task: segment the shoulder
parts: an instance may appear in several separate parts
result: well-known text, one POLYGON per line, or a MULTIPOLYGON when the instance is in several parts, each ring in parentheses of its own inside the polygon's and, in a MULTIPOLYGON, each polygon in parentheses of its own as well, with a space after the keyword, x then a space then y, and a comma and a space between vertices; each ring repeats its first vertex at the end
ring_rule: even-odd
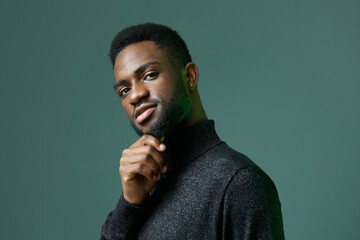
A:
POLYGON ((246 195, 253 198, 259 198, 263 195, 272 195, 277 196, 275 185, 269 176, 247 156, 229 147, 226 143, 223 142, 210 149, 205 153, 196 161, 188 167, 192 179, 198 178, 201 181, 206 181, 210 185, 217 189, 227 193, 230 192, 236 193, 229 197, 235 198, 237 197, 243 199, 246 195))
POLYGON ((197 167, 199 175, 196 176, 206 183, 206 186, 210 192, 215 192, 212 196, 220 203, 219 207, 222 213, 223 229, 224 239, 242 239, 247 238, 248 234, 258 239, 269 239, 270 237, 274 239, 284 239, 283 234, 281 206, 277 190, 273 181, 266 173, 247 156, 231 148, 225 143, 221 143, 208 150, 199 160, 197 167))
POLYGON ((277 191, 274 183, 270 177, 257 165, 247 156, 229 147, 226 143, 222 143, 213 148, 206 154, 205 158, 207 158, 207 164, 212 168, 212 172, 216 173, 217 179, 226 183, 225 193, 237 193, 227 196, 230 198, 235 198, 234 201, 238 198, 245 202, 247 197, 251 198, 253 203, 256 200, 261 200, 269 198, 278 198, 277 191))
POLYGON ((279 205, 279 200, 277 190, 275 184, 267 174, 257 166, 253 166, 247 168, 239 169, 237 170, 227 184, 224 195, 224 201, 227 202, 241 203, 241 207, 242 206, 248 209, 252 209, 256 211, 261 211, 268 210, 273 207, 279 205))
POLYGON ((243 154, 235 150, 230 147, 224 142, 222 142, 207 151, 201 158, 203 163, 211 167, 225 177, 225 175, 231 177, 238 172, 245 171, 248 169, 260 169, 250 158, 243 154))

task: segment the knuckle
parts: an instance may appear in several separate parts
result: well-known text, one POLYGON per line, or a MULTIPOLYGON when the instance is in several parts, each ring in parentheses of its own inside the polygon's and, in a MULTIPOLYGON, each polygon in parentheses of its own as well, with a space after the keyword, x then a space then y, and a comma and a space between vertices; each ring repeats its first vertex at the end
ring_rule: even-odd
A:
POLYGON ((160 167, 163 168, 165 165, 165 163, 163 159, 162 158, 159 162, 160 167))
POLYGON ((136 168, 136 169, 138 172, 142 171, 145 167, 145 165, 143 164, 138 164, 136 168))
POLYGON ((128 150, 129 149, 124 149, 122 152, 122 156, 125 156, 127 154, 128 150))
POLYGON ((155 149, 151 146, 146 146, 146 151, 148 154, 152 154, 154 150, 155 149))
POLYGON ((164 166, 164 161, 162 157, 163 156, 158 156, 157 160, 156 158, 156 162, 160 167, 164 166))
POLYGON ((151 155, 149 154, 145 154, 144 157, 145 161, 148 162, 151 160, 151 155))
POLYGON ((147 135, 143 135, 140 139, 142 143, 145 143, 147 138, 147 135))

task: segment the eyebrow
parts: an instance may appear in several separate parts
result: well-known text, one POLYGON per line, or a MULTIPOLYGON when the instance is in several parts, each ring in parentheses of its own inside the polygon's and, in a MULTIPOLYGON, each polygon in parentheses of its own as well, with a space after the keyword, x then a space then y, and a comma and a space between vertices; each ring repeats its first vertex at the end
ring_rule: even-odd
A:
MULTIPOLYGON (((142 73, 150 66, 156 64, 160 64, 160 62, 154 61, 150 62, 149 62, 142 65, 136 69, 133 73, 137 75, 141 74, 142 73)), ((118 80, 114 85, 114 89, 117 89, 118 87, 123 85, 126 81, 127 80, 118 80)))

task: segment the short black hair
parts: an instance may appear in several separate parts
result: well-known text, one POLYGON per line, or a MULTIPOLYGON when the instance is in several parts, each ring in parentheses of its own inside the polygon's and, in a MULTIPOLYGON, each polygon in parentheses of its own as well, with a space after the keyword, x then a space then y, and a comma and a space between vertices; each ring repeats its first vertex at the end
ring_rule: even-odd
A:
POLYGON ((135 25, 124 29, 117 34, 113 40, 110 48, 109 55, 113 68, 114 66, 116 57, 126 46, 143 41, 153 41, 159 49, 164 51, 168 56, 170 58, 170 62, 180 64, 184 66, 188 63, 192 61, 189 51, 183 39, 179 35, 176 31, 164 25, 152 23, 147 23, 143 24, 135 25))

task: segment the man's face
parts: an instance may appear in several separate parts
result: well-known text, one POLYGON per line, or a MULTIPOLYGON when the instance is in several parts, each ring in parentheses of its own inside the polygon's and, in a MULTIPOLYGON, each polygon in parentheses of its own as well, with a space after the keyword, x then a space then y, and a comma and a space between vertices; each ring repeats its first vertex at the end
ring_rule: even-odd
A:
POLYGON ((167 55, 156 47, 155 43, 151 41, 145 41, 129 45, 122 50, 118 55, 115 61, 114 68, 114 73, 115 83, 114 88, 116 92, 120 97, 124 109, 129 119, 131 124, 139 135, 148 134, 160 138, 170 133, 182 120, 188 116, 191 108, 191 102, 189 92, 186 87, 184 69, 179 67, 175 67, 170 61, 167 55))

